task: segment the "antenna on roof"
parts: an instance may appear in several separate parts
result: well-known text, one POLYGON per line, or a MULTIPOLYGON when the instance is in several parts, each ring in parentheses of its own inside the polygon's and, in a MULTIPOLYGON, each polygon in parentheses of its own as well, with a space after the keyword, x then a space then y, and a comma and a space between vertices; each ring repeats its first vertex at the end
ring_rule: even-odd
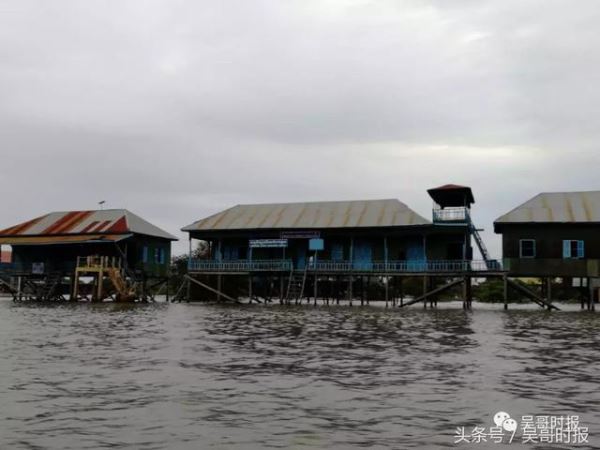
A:
POLYGON ((103 206, 106 202, 107 201, 103 200, 97 203, 100 205, 100 209, 103 210, 103 206))

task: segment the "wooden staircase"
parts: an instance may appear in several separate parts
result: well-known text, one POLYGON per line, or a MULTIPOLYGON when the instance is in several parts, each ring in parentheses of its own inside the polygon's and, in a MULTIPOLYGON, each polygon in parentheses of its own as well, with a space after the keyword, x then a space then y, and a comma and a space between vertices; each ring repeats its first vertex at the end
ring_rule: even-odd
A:
POLYGON ((127 301, 125 302, 133 301, 137 296, 136 283, 129 283, 124 277, 122 272, 117 268, 108 268, 107 271, 108 276, 116 291, 116 301, 127 301))
POLYGON ((291 303, 292 299, 297 305, 305 293, 304 292, 308 270, 308 263, 302 273, 295 272, 293 268, 290 272, 286 297, 287 303, 291 303))

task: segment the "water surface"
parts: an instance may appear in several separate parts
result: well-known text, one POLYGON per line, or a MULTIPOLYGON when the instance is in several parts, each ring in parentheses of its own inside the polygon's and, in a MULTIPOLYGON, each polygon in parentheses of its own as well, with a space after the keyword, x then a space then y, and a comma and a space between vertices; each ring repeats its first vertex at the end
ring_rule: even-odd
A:
MULTIPOLYGON (((551 313, 540 310, 492 310, 474 305, 475 310, 410 308, 406 310, 358 307, 224 306, 200 304, 103 305, 19 305, 0 299, 0 449, 94 449, 98 448, 157 449, 254 449, 273 448, 318 449, 496 448, 494 444, 453 445, 456 426, 489 426, 493 413, 504 409, 514 415, 578 415, 590 428, 590 445, 577 448, 600 448, 600 314, 578 311, 551 313)), ((511 445, 502 448, 548 448, 511 445)))

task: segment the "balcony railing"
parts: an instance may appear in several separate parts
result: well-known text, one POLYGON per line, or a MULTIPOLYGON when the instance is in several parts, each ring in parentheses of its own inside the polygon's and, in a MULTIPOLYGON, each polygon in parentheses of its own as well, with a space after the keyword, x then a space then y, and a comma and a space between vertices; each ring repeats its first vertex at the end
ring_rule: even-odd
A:
POLYGON ((352 263, 347 261, 319 261, 316 263, 309 263, 309 270, 315 270, 325 272, 363 271, 378 272, 388 272, 392 273, 397 272, 403 272, 407 273, 414 272, 461 272, 484 271, 498 271, 502 270, 501 262, 494 260, 485 261, 483 260, 453 260, 419 261, 402 260, 400 261, 376 261, 372 262, 356 261, 352 263))
MULTIPOLYGON (((407 261, 353 261, 333 261, 324 260, 315 262, 309 261, 306 270, 326 273, 363 272, 388 273, 421 273, 426 272, 435 273, 470 272, 497 271, 502 270, 501 262, 494 260, 489 261, 479 260, 470 261, 465 260, 407 261)), ((241 260, 225 261, 203 260, 191 260, 188 266, 191 272, 235 272, 288 271, 292 270, 292 260, 241 260)), ((303 270, 304 266, 296 269, 303 270)))
POLYGON ((433 209, 433 222, 460 222, 464 223, 468 222, 469 217, 467 208, 461 207, 455 207, 455 208, 433 209))
POLYGON ((115 268, 120 269, 122 265, 122 258, 105 256, 93 255, 95 256, 77 257, 77 268, 82 269, 100 269, 115 268))
POLYGON ((188 269, 192 272, 199 271, 212 271, 235 272, 264 271, 290 271, 292 268, 292 260, 230 260, 226 261, 204 260, 191 260, 188 265, 188 269))

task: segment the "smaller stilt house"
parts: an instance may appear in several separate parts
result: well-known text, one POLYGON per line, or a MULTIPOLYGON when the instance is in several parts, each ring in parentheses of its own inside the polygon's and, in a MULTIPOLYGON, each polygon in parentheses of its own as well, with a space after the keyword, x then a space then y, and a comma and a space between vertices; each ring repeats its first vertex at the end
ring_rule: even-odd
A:
POLYGON ((77 287, 81 278, 94 278, 95 286, 91 296, 96 301, 111 295, 131 299, 145 293, 139 291, 145 288, 147 280, 166 280, 170 263, 171 242, 177 238, 123 208, 107 210, 53 212, 0 231, 0 244, 12 246, 12 261, 9 266, 15 292, 18 297, 49 299, 64 298, 66 293, 76 297, 84 292, 77 287), (15 278, 19 286, 14 286, 15 278))
POLYGON ((568 192, 541 193, 500 217, 494 223, 495 232, 502 235, 502 243, 504 266, 510 276, 539 278, 547 280, 543 285, 550 285, 550 279, 562 278, 566 285, 588 286, 592 295, 600 284, 600 191, 568 192))

